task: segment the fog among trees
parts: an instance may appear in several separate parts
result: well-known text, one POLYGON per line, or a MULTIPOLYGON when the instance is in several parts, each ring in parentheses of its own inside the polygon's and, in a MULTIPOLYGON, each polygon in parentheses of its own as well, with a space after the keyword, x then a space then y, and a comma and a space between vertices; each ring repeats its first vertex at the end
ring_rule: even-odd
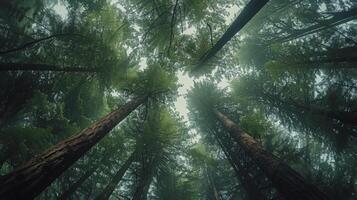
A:
POLYGON ((7 200, 117 200, 353 200, 357 198, 357 2, 352 0, 87 0, 0 0, 0 199, 7 200))

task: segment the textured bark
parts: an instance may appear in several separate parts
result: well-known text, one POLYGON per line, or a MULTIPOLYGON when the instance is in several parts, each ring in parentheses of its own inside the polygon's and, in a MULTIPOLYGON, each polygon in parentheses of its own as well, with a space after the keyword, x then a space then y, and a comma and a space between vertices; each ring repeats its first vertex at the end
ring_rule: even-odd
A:
POLYGON ((234 21, 219 40, 218 40, 212 48, 201 57, 198 63, 197 68, 199 68, 203 66, 207 61, 213 57, 222 49, 224 45, 232 39, 249 21, 260 11, 269 0, 251 0, 236 19, 234 21))
POLYGON ((140 174, 140 179, 133 196, 132 200, 145 200, 147 199, 147 195, 154 173, 155 175, 156 167, 156 162, 158 158, 158 155, 154 155, 153 157, 143 157, 144 160, 143 161, 144 163, 141 175, 140 174))
POLYGON ((263 194, 261 193, 254 182, 254 180, 249 176, 248 171, 247 171, 240 165, 238 160, 233 158, 235 158, 236 157, 234 152, 232 152, 231 148, 232 147, 227 144, 224 143, 222 138, 221 136, 216 134, 216 138, 226 157, 233 168, 240 182, 247 194, 249 200, 264 200, 268 198, 264 198, 263 194))
POLYGON ((122 107, 110 113, 86 129, 75 135, 59 143, 45 152, 24 164, 24 165, 5 176, 0 178, 0 199, 32 199, 38 195, 41 192, 69 167, 88 151, 93 146, 99 141, 108 133, 120 122, 134 110, 144 102, 146 101, 147 97, 140 97, 129 102, 122 107))
POLYGON ((251 157, 271 180, 274 186, 286 199, 297 200, 325 200, 330 199, 323 192, 313 185, 308 183, 301 175, 285 164, 280 161, 277 157, 272 154, 268 152, 257 142, 250 136, 246 133, 241 130, 235 123, 226 116, 220 112, 214 109, 214 112, 217 117, 223 124, 226 129, 235 140, 247 154, 251 156, 251 157))
POLYGON ((0 71, 47 71, 66 72, 83 72, 94 73, 99 71, 99 69, 98 68, 78 67, 63 67, 54 65, 44 64, 36 64, 18 63, 0 63, 0 71))
POLYGON ((69 199, 70 195, 71 197, 79 187, 95 172, 97 168, 95 167, 89 170, 79 179, 73 184, 65 191, 64 191, 58 199, 61 200, 65 200, 69 199))
POLYGON ((127 170, 135 159, 137 153, 135 150, 125 162, 123 165, 117 172, 110 181, 110 182, 104 189, 95 199, 96 200, 105 200, 109 199, 109 198, 124 175, 127 170))
POLYGON ((280 39, 278 40, 281 42, 285 42, 302 37, 308 35, 336 26, 350 21, 356 18, 357 16, 357 8, 352 8, 352 9, 348 11, 344 11, 339 13, 335 13, 333 17, 330 19, 320 22, 317 24, 304 29, 298 30, 293 33, 292 34, 287 36, 280 39))

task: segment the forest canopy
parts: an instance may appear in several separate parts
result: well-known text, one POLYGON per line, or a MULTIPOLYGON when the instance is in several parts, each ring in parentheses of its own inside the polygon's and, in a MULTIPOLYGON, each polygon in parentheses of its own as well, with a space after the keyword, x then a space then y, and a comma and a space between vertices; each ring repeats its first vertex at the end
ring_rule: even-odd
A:
POLYGON ((79 199, 184 200, 353 200, 357 197, 357 2, 352 0, 0 0, 0 200, 44 199, 75 200, 79 199))

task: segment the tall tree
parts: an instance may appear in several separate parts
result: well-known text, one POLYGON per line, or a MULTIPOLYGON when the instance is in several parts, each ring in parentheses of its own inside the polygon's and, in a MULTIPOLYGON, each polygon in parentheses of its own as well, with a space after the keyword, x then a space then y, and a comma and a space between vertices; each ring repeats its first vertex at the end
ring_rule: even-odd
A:
POLYGON ((208 115, 215 116, 212 118, 220 121, 225 129, 239 146, 252 158, 271 181, 275 187, 285 198, 294 199, 328 199, 328 197, 316 187, 310 184, 297 172, 287 165, 282 162, 279 158, 267 151, 249 135, 240 129, 237 124, 236 124, 218 109, 222 102, 216 102, 220 97, 221 93, 214 94, 217 90, 213 85, 203 83, 200 85, 196 84, 195 88, 191 91, 190 96, 193 106, 196 106, 203 116, 208 115), (202 101, 209 96, 210 96, 211 101, 202 101), (204 109, 206 110, 199 110, 204 109))
POLYGON ((219 111, 215 110, 214 112, 217 117, 224 125, 227 130, 238 143, 247 151, 258 164, 271 180, 280 193, 287 198, 292 199, 329 199, 327 195, 322 192, 317 188, 306 181, 301 175, 285 164, 283 163, 276 157, 267 151, 249 135, 241 130, 238 126, 225 115, 219 111))
POLYGON ((117 185, 121 180, 125 173, 128 169, 134 160, 136 159, 138 152, 139 151, 135 150, 124 163, 112 178, 108 184, 104 189, 95 199, 98 200, 105 200, 109 199, 109 198, 115 189, 117 185))
POLYGON ((218 41, 214 44, 212 48, 210 49, 200 58, 196 67, 198 68, 203 67, 203 66, 207 61, 213 57, 222 49, 225 44, 229 41, 248 23, 264 6, 270 0, 251 0, 242 11, 240 14, 234 21, 218 41))
POLYGON ((110 113, 100 120, 78 134, 61 142, 25 164, 4 177, 1 177, 1 184, 0 197, 3 199, 26 198, 34 198, 54 180, 85 153, 111 130, 121 121, 135 109, 146 101, 148 97, 139 97, 129 102, 120 108, 110 113), (21 176, 21 179, 17 178, 21 176))

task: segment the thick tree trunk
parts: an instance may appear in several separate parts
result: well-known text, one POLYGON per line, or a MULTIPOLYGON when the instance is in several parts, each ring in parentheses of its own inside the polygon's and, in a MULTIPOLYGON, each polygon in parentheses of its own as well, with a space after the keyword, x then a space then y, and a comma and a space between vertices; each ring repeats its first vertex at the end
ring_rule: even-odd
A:
POLYGON ((145 200, 147 197, 148 190, 151 182, 152 178, 150 174, 144 174, 137 187, 136 188, 135 192, 133 196, 132 200, 145 200))
POLYGON ((127 170, 135 159, 136 155, 137 155, 137 151, 134 151, 130 156, 125 162, 123 165, 117 172, 110 181, 110 182, 105 188, 95 199, 96 200, 105 200, 109 199, 110 195, 111 195, 122 178, 127 170))
POLYGON ((69 198, 88 178, 96 171, 97 167, 95 167, 89 170, 79 179, 73 184, 65 191, 64 191, 58 199, 61 200, 65 200, 69 199, 69 198))
POLYGON ((78 67, 63 67, 54 65, 44 64, 36 64, 18 63, 0 63, 0 71, 47 71, 66 72, 82 72, 95 73, 99 71, 99 69, 98 68, 78 67))
POLYGON ((147 97, 140 97, 129 102, 122 107, 112 112, 76 135, 59 143, 45 152, 24 164, 24 165, 5 176, 0 179, 0 199, 32 199, 38 195, 41 192, 69 167, 88 151, 93 146, 99 141, 108 133, 120 122, 124 119, 134 110, 139 106, 146 101, 147 97))
POLYGON ((232 147, 227 144, 223 142, 223 139, 221 135, 216 134, 215 136, 226 157, 233 168, 240 182, 244 189, 247 194, 249 200, 264 200, 268 198, 264 198, 263 194, 259 190, 254 182, 254 181, 249 175, 248 171, 245 170, 242 166, 237 159, 233 159, 237 156, 234 152, 231 151, 232 147))
POLYGON ((207 61, 213 57, 222 49, 224 45, 232 39, 249 21, 260 11, 269 0, 251 0, 236 19, 234 21, 226 31, 223 35, 212 48, 201 57, 196 67, 199 68, 203 66, 207 61))
POLYGON ((356 18, 357 16, 357 8, 352 8, 352 9, 348 11, 344 11, 339 13, 335 13, 333 18, 332 16, 332 18, 322 22, 320 22, 317 24, 304 29, 298 30, 293 33, 292 34, 279 39, 278 41, 281 42, 286 42, 308 35, 324 30, 328 28, 342 24, 350 21, 356 18))
POLYGON ((276 188, 285 198, 293 200, 325 200, 330 199, 316 187, 308 183, 301 175, 285 164, 280 161, 277 157, 267 151, 249 135, 241 130, 240 130, 238 126, 226 116, 220 112, 216 110, 213 111, 217 117, 223 124, 226 129, 235 140, 245 151, 259 166, 270 179, 276 188))
POLYGON ((155 172, 155 165, 157 157, 157 155, 153 156, 155 157, 145 157, 143 158, 145 163, 145 166, 143 166, 142 172, 140 176, 140 180, 137 186, 133 196, 132 200, 145 200, 147 199, 147 195, 153 176, 153 175, 155 172))

